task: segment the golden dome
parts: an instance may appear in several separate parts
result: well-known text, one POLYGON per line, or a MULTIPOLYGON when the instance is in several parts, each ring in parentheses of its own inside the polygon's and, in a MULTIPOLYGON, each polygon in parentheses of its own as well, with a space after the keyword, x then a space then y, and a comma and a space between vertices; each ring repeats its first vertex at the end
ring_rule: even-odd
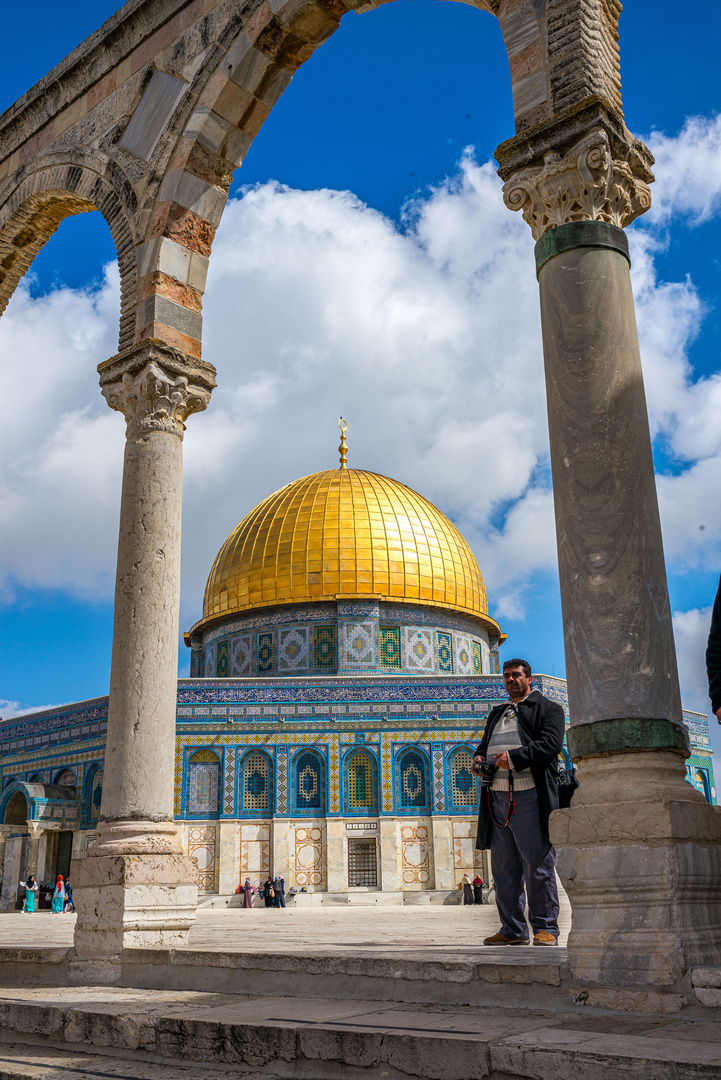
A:
POLYGON ((460 532, 435 506, 405 485, 379 474, 343 467, 302 477, 266 498, 241 521, 222 547, 211 569, 204 596, 203 622, 236 613, 272 606, 343 599, 372 599, 434 606, 466 613, 481 619, 495 638, 501 634, 496 623, 487 616, 487 594, 476 559, 460 532))

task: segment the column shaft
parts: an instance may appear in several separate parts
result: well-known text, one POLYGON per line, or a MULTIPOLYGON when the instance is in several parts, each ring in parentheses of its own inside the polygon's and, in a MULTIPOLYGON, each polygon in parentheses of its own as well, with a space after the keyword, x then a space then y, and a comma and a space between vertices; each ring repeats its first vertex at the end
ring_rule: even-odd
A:
POLYGON ((121 507, 106 759, 106 769, 102 794, 101 821, 171 822, 173 818, 173 783, 179 605, 182 478, 182 443, 178 436, 163 430, 129 437, 126 443, 121 507))
POLYGON ((681 706, 646 406, 628 262, 620 252, 604 247, 580 247, 560 253, 545 263, 539 277, 561 595, 564 625, 570 715, 575 726, 613 718, 655 718, 681 723, 681 706))

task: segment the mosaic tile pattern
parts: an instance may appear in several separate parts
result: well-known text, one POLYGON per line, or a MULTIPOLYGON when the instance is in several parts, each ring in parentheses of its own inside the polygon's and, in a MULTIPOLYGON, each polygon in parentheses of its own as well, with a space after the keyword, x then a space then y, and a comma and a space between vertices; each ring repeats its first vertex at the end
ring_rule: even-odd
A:
POLYGON ((434 659, 433 634, 431 630, 414 627, 403 627, 403 660, 405 668, 415 671, 432 673, 434 669, 434 659))
POLYGON ((389 813, 393 811, 393 786, 392 763, 392 748, 393 742, 391 733, 385 731, 381 737, 381 767, 382 801, 383 811, 389 813))
POLYGON ((243 810, 270 810, 270 788, 272 776, 272 768, 267 755, 260 753, 248 754, 243 760, 242 767, 242 799, 241 806, 243 810))
POLYGON ((336 626, 315 626, 314 631, 314 666, 317 671, 334 671, 337 666, 336 641, 336 626))
POLYGON ((481 642, 473 639, 472 644, 473 673, 476 675, 482 674, 483 670, 481 651, 481 642))
POLYGON ((377 806, 377 796, 375 788, 373 762, 365 751, 358 751, 347 760, 346 769, 346 803, 349 811, 360 809, 367 811, 375 810, 377 806))
POLYGON ((484 641, 480 641, 481 661, 481 674, 491 674, 490 650, 488 644, 484 641))
POLYGON ((455 659, 454 670, 457 675, 473 675, 473 665, 471 645, 471 638, 461 635, 454 635, 454 645, 455 659))
POLYGON ((216 671, 216 649, 215 645, 211 645, 205 650, 204 672, 208 676, 212 676, 216 671))
POLYGON ((450 763, 451 793, 452 802, 454 807, 477 806, 476 779, 472 771, 472 755, 466 750, 459 750, 453 756, 450 763))
POLYGON ((88 821, 93 824, 99 820, 102 796, 103 780, 103 772, 102 768, 97 768, 93 774, 91 784, 88 811, 88 821))
POLYGON ((257 650, 256 669, 259 674, 273 673, 275 669, 275 638, 274 633, 266 632, 257 635, 257 650))
POLYGON ((244 881, 246 877, 250 877, 252 885, 256 886, 270 874, 270 825, 266 823, 255 822, 250 824, 243 823, 240 828, 240 878, 244 881))
POLYGON ((198 869, 198 891, 202 893, 216 892, 216 851, 217 831, 216 826, 204 826, 188 828, 188 855, 196 860, 198 869))
POLYGON ((483 870, 482 853, 476 850, 475 845, 477 822, 475 818, 465 820, 457 819, 452 822, 452 842, 454 866, 454 876, 457 885, 464 874, 468 874, 469 878, 473 879, 477 872, 483 870))
POLYGON ((280 815, 285 815, 288 811, 288 751, 286 746, 280 745, 276 747, 276 812, 280 815))
POLYGON ((400 670, 401 666, 400 631, 400 627, 380 627, 380 643, 381 667, 385 669, 395 669, 400 670))
POLYGON ((428 825, 401 825, 401 868, 403 887, 415 885, 427 888, 432 888, 430 864, 430 850, 429 829, 428 825))
POLYGON ((234 677, 241 677, 253 675, 253 634, 242 634, 232 639, 231 644, 231 675, 234 677))
POLYGON ((309 827, 295 827, 295 884, 297 888, 308 888, 312 891, 326 889, 326 872, 324 848, 324 831, 322 827, 309 827))
POLYGON ((236 764, 237 750, 233 747, 227 747, 224 754, 224 801, 223 808, 226 815, 233 814, 235 809, 235 784, 236 764))
POLYGON ((188 763, 188 783, 186 804, 188 813, 192 815, 199 814, 210 816, 218 816, 220 807, 220 760, 217 754, 210 750, 202 749, 191 756, 188 763))
POLYGON ((230 644, 228 640, 223 640, 218 643, 216 653, 216 675, 220 678, 227 678, 230 673, 230 644))
POLYGON ((444 761, 442 744, 434 743, 432 749, 433 789, 434 809, 437 811, 443 811, 445 807, 444 761))
POLYGON ((342 646, 343 666, 350 668, 374 667, 376 663, 375 638, 375 627, 373 623, 359 623, 342 623, 342 646))
POLYGON ((307 626, 287 629, 281 629, 277 632, 279 637, 278 652, 278 668, 279 672, 293 673, 308 670, 310 666, 310 651, 309 646, 310 630, 307 626))
POLYGON ((418 752, 411 750, 401 754, 399 761, 399 804, 402 809, 409 809, 424 810, 428 809, 427 772, 425 759, 418 752))
POLYGON ((339 759, 339 736, 332 733, 329 737, 329 759, 330 763, 329 774, 329 809, 331 814, 338 814, 340 811, 340 787, 339 780, 340 776, 339 759))
POLYGON ((453 642, 451 633, 441 632, 436 632, 436 668, 440 673, 449 674, 453 674, 453 642))

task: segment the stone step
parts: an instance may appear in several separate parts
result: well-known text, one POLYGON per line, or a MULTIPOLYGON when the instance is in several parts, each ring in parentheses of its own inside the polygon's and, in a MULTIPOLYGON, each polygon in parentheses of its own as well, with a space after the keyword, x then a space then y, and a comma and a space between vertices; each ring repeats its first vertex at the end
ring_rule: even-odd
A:
MULTIPOLYGON (((71 1051, 35 1045, 21 1045, 0 1042, 0 1080, 186 1080, 198 1080, 198 1062, 182 1062, 164 1063, 157 1061, 140 1061, 134 1057, 97 1054, 90 1051, 71 1051)), ((202 1068, 202 1080, 237 1080, 241 1074, 236 1066, 202 1068)), ((253 1080, 253 1074, 243 1070, 243 1080, 253 1080)), ((263 1080, 270 1080, 270 1074, 264 1073, 263 1080)))
MULTIPOLYGON (((342 954, 319 943, 315 950, 268 952, 236 949, 231 938, 227 951, 196 947, 125 949, 119 983, 127 988, 242 994, 262 988, 264 995, 285 997, 290 991, 295 995, 338 1000, 354 999, 456 1005, 568 1008, 570 990, 565 947, 541 949, 532 946, 494 949, 470 947, 460 959, 456 949, 425 942, 411 952, 406 948, 367 942, 342 954)), ((70 948, 16 948, 0 946, 0 986, 66 986, 70 981, 70 948)))
POLYGON ((721 1073, 721 1031, 718 1026, 670 1017, 604 1015, 587 1008, 564 1013, 535 1010, 417 1005, 319 999, 128 990, 115 987, 83 987, 57 991, 36 989, 0 991, 0 1028, 6 1041, 25 1048, 4 1053, 10 1064, 0 1062, 0 1076, 55 1080, 92 1076, 136 1080, 184 1080, 185 1076, 213 1080, 233 1075, 269 1080, 463 1080, 506 1078, 613 1080, 717 1080, 721 1073), (61 1049, 77 1059, 57 1059, 57 1068, 50 1052, 61 1049), (152 1071, 132 1071, 135 1066, 148 1065, 152 1071), (101 1070, 102 1057, 115 1060, 101 1070), (44 1063, 38 1051, 49 1052, 44 1063))

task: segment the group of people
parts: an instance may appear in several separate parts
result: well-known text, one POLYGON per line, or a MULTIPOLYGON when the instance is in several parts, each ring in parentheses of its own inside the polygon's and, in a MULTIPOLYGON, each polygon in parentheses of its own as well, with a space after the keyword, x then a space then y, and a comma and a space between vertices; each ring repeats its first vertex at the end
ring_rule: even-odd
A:
POLYGON ((22 913, 34 913, 36 909, 36 896, 38 901, 37 906, 41 908, 40 898, 42 894, 46 906, 50 906, 52 913, 66 913, 74 911, 72 888, 69 878, 66 882, 60 873, 54 886, 51 882, 38 884, 33 875, 28 875, 27 881, 20 881, 20 886, 25 889, 25 896, 22 908, 22 913))
POLYGON ((484 903, 483 892, 484 881, 478 873, 472 882, 468 874, 464 874, 459 886, 463 893, 463 905, 480 905, 484 903))
MULTIPOLYGON (((243 908, 252 908, 252 897, 257 892, 259 896, 264 902, 265 907, 285 908, 285 884, 283 875, 279 875, 273 878, 270 874, 267 879, 260 883, 257 890, 251 885, 250 879, 246 878, 245 883, 239 886, 235 893, 243 895, 243 908)), ((291 889, 289 895, 296 891, 291 889)))

